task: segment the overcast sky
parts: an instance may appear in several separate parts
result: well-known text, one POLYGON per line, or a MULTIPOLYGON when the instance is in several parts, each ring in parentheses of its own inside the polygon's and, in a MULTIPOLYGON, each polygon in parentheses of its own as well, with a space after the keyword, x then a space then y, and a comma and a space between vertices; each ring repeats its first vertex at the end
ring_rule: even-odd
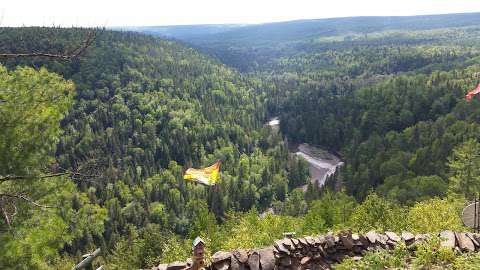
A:
POLYGON ((70 26, 128 26, 151 25, 204 24, 235 23, 256 23, 302 19, 341 17, 349 16, 386 15, 410 15, 473 12, 480 12, 480 0, 336 0, 168 0, 22 0, 0 0, 0 12, 1 26, 49 26, 53 25, 70 26))

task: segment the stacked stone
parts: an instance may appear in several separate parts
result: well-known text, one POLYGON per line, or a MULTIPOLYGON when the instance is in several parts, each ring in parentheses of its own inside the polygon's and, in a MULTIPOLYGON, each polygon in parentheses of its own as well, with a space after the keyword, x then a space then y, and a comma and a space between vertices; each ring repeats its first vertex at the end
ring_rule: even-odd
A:
MULTIPOLYGON (((360 259, 368 251, 379 249, 393 249, 399 242, 405 242, 406 246, 413 249, 415 245, 428 239, 431 235, 427 234, 414 234, 407 232, 403 232, 399 235, 393 232, 378 233, 373 230, 363 235, 345 231, 335 235, 331 233, 319 236, 309 236, 301 238, 286 238, 276 241, 272 247, 254 250, 235 250, 231 252, 219 251, 212 256, 211 263, 205 269, 210 270, 252 270, 321 269, 331 269, 332 264, 339 263, 346 258, 360 259)), ((480 234, 468 233, 458 233, 450 231, 443 231, 438 236, 442 238, 441 246, 454 249, 460 252, 469 252, 480 251, 480 234)), ((177 262, 169 264, 161 264, 151 270, 182 270, 191 269, 191 260, 184 263, 177 262)))

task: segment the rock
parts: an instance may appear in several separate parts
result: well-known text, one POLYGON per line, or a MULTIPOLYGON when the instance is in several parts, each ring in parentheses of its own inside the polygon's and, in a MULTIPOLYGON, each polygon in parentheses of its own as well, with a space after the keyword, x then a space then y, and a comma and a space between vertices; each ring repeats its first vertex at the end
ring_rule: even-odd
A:
POLYGON ((169 264, 168 263, 166 270, 180 270, 186 268, 187 266, 185 262, 174 262, 169 264))
POLYGON ((300 244, 300 245, 305 246, 309 245, 308 244, 306 239, 304 238, 299 238, 298 240, 300 244))
POLYGON ((281 240, 277 240, 274 245, 278 252, 283 253, 287 255, 290 255, 291 254, 289 249, 287 248, 283 245, 283 241, 281 240))
POLYGON ((320 245, 324 245, 326 241, 325 237, 323 236, 320 236, 316 237, 316 242, 320 245))
POLYGON ((415 242, 422 242, 428 239, 429 237, 430 239, 430 235, 428 234, 418 234, 416 235, 415 236, 415 242))
POLYGON ((212 263, 214 264, 218 262, 224 261, 228 259, 228 260, 230 259, 232 254, 230 252, 218 251, 212 257, 212 263))
POLYGON ((168 264, 159 264, 157 267, 158 270, 166 270, 168 266, 168 264))
POLYGON ((388 231, 384 233, 386 234, 385 235, 391 240, 395 242, 399 242, 401 239, 397 234, 393 232, 388 231))
POLYGON ((271 247, 267 248, 261 249, 257 252, 259 252, 261 269, 264 270, 273 270, 275 266, 275 258, 273 252, 273 248, 271 247))
POLYGON ((325 237, 325 247, 330 248, 335 246, 335 239, 332 234, 327 234, 325 237))
POLYGON ((345 247, 347 249, 352 249, 354 244, 353 241, 352 236, 349 234, 341 234, 343 233, 339 234, 339 237, 342 243, 345 247))
POLYGON ((248 260, 248 255, 246 250, 234 250, 232 253, 235 257, 241 264, 245 264, 248 260))
POLYGON ((213 264, 213 269, 216 270, 228 270, 230 266, 230 261, 224 260, 213 264))
POLYGON ((353 233, 352 236, 352 240, 357 241, 361 240, 360 239, 359 235, 357 233, 353 233))
POLYGON ((458 247, 463 251, 475 251, 475 247, 471 239, 464 233, 455 233, 456 238, 458 242, 458 247))
POLYGON ((415 240, 415 237, 412 233, 408 232, 404 232, 406 231, 402 232, 401 236, 402 238, 405 242, 409 242, 415 240))
POLYGON ((251 270, 259 270, 260 268, 260 257, 258 252, 254 251, 249 255, 249 257, 247 263, 250 269, 251 270))
POLYGON ((290 266, 292 263, 292 261, 290 257, 285 257, 283 259, 282 257, 279 261, 279 264, 283 266, 290 266))
POLYGON ((287 249, 291 251, 295 249, 295 247, 291 239, 287 238, 283 239, 282 242, 283 246, 287 248, 287 249))
POLYGON ((295 247, 298 247, 299 245, 299 240, 295 238, 291 239, 291 240, 295 247))
POLYGON ((334 236, 334 239, 335 243, 339 243, 340 242, 340 238, 338 236, 334 236))
POLYGON ((473 233, 471 233, 467 232, 466 234, 472 241, 475 247, 479 247, 480 245, 480 244, 476 238, 475 237, 473 233))
POLYGON ((310 246, 314 246, 315 245, 315 241, 314 240, 311 236, 307 236, 306 238, 305 236, 305 239, 308 245, 309 244, 310 246))
POLYGON ((365 236, 371 244, 375 244, 378 240, 378 234, 374 231, 369 231, 365 236))
POLYGON ((359 239, 361 244, 363 245, 361 246, 368 247, 370 245, 370 241, 363 235, 359 235, 359 239))
MULTIPOLYGON (((234 256, 231 257, 231 262, 230 266, 231 270, 239 270, 241 269, 240 264, 240 263, 236 257, 234 256)), ((241 268, 244 269, 244 267, 241 268)))
POLYGON ((292 265, 291 263, 290 267, 287 268, 290 270, 302 270, 302 267, 299 260, 295 259, 292 260, 292 265))
POLYGON ((386 235, 382 234, 377 234, 377 242, 378 242, 385 246, 387 244, 388 238, 386 235))
POLYGON ((311 258, 307 256, 308 257, 303 257, 300 262, 301 265, 304 265, 308 263, 311 259, 311 258))
POLYGON ((441 247, 449 248, 451 249, 455 248, 455 235, 452 231, 448 231, 448 230, 446 231, 441 231, 439 235, 441 239, 441 244, 440 242, 441 247))

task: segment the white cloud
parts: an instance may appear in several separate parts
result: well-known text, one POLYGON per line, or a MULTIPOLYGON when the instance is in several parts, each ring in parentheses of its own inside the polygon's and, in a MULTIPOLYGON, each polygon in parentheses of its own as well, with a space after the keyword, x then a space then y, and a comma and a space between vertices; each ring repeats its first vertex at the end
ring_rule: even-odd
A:
POLYGON ((323 18, 353 16, 405 15, 431 14, 465 12, 480 12, 480 1, 476 0, 402 0, 396 1, 384 0, 273 0, 139 0, 35 0, 0 0, 0 18, 3 11, 4 15, 2 26, 40 25, 85 26, 155 25, 225 23, 255 23, 313 18, 323 18))

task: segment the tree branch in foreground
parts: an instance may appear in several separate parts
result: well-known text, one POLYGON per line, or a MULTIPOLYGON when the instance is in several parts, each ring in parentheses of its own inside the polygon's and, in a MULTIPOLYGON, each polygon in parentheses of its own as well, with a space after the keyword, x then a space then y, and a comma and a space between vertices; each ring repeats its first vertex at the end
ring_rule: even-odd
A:
POLYGON ((39 52, 27 53, 4 53, 0 54, 0 57, 7 58, 18 58, 39 57, 43 57, 47 58, 58 59, 68 61, 78 57, 85 52, 86 49, 92 45, 96 37, 96 31, 92 31, 88 33, 87 38, 86 38, 79 47, 69 52, 62 54, 56 54, 39 52))

